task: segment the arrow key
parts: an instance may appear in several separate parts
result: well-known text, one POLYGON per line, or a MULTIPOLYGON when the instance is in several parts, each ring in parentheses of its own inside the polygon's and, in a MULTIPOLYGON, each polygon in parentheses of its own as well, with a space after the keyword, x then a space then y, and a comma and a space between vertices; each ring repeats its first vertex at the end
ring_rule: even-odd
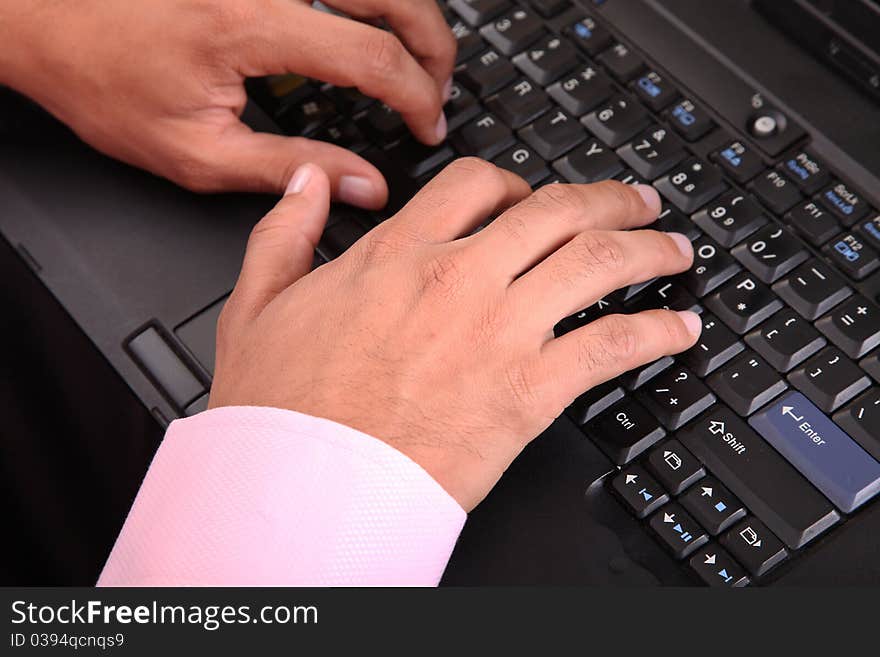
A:
POLYGON ((739 562, 744 565, 749 572, 755 576, 760 576, 766 573, 781 562, 787 557, 787 551, 778 538, 757 518, 750 516, 740 522, 720 538, 721 545, 728 549, 739 562))
POLYGON ((669 501, 669 497, 657 481, 640 466, 633 464, 621 470, 619 474, 615 476, 611 483, 611 487, 635 516, 639 518, 644 518, 660 506, 669 501))
POLYGON ((726 551, 714 544, 709 544, 694 554, 689 561, 689 565, 693 569, 703 582, 710 586, 725 587, 740 587, 748 585, 749 580, 745 571, 726 551))
POLYGON ((703 528, 678 504, 673 503, 663 507, 650 519, 649 524, 652 529, 658 536, 663 544, 679 559, 683 559, 703 545, 708 542, 708 536, 703 528))
POLYGON ((649 454, 646 465, 666 489, 670 491, 673 495, 677 495, 705 475, 705 471, 700 462, 677 440, 670 440, 657 447, 649 454))
POLYGON ((686 492, 679 500, 686 510, 690 512, 700 524, 704 527, 714 536, 725 530, 746 515, 746 511, 740 501, 725 487, 712 477, 706 477, 686 492))

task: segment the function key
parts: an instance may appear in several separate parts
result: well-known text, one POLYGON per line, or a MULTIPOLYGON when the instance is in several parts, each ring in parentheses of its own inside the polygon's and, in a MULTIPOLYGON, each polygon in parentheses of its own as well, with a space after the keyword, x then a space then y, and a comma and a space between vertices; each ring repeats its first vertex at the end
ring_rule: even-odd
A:
POLYGON ((828 337, 830 341, 842 349, 848 355, 853 358, 859 358, 880 345, 880 309, 861 295, 851 297, 817 322, 815 327, 828 337))
POLYGON ((807 195, 815 193, 829 182, 830 174, 826 167, 808 150, 800 150, 785 158, 779 166, 807 195))
POLYGON ((459 64, 473 56, 483 49, 484 43, 477 32, 474 31, 470 26, 460 19, 455 19, 450 22, 451 30, 457 42, 456 64, 459 64))
POLYGON ((688 141, 692 142, 698 140, 710 131, 716 125, 709 115, 698 105, 688 98, 677 103, 667 112, 667 116, 675 129, 688 141))
POLYGON ((743 334, 750 330, 781 309, 783 304, 771 290, 750 273, 743 273, 733 279, 714 294, 705 299, 705 305, 732 329, 738 333, 743 334))
POLYGON ((689 561, 689 565, 705 584, 715 587, 740 587, 748 585, 749 580, 744 569, 724 550, 711 543, 693 555, 689 561))
POLYGON ((661 485, 673 495, 679 494, 705 475, 705 470, 696 458, 676 440, 669 440, 651 451, 646 461, 646 465, 657 478, 661 485))
POLYGON ((860 232, 874 248, 880 250, 880 215, 878 215, 861 222, 858 228, 860 232))
POLYGON ((708 536, 704 529, 678 504, 673 503, 661 508, 650 520, 649 524, 661 541, 673 554, 677 559, 683 559, 708 541, 708 536))
POLYGON ((545 160, 555 160, 587 139, 587 134, 578 122, 561 110, 557 109, 549 112, 530 125, 518 131, 520 138, 535 149, 545 160))
POLYGON ((692 213, 724 192, 727 188, 718 169, 714 166, 698 158, 691 158, 677 166, 668 174, 657 181, 655 185, 662 194, 682 211, 686 213, 692 213))
POLYGON ((697 521, 713 535, 717 535, 745 516, 746 512, 741 502, 725 487, 713 477, 706 477, 684 494, 680 500, 681 504, 694 516, 697 521))
POLYGON ((501 168, 511 171, 524 179, 533 187, 550 174, 545 162, 533 150, 522 144, 516 144, 496 158, 493 162, 501 168))
POLYGON ((802 195, 795 184, 788 178, 776 170, 770 170, 755 179, 750 185, 751 189, 759 199, 777 215, 782 215, 802 199, 802 195))
POLYGON ((664 127, 655 124, 639 135, 630 143, 622 147, 618 153, 629 165, 641 175, 650 180, 655 179, 683 160, 686 155, 681 141, 664 127))
POLYGON ((612 488, 625 503, 633 514, 640 519, 644 518, 670 499, 660 485, 645 469, 638 465, 633 464, 621 469, 619 474, 615 476, 611 483, 612 488))
POLYGON ((508 59, 502 56, 496 50, 487 50, 458 68, 456 76, 466 86, 481 98, 497 92, 516 78, 518 73, 508 59))
POLYGON ((549 98, 541 88, 532 82, 524 79, 520 79, 504 89, 498 94, 489 98, 486 102, 486 106, 513 129, 518 129, 540 116, 551 108, 552 104, 549 98))
POLYGON ((784 279, 773 285, 773 290, 804 317, 809 320, 815 320, 849 296, 852 292, 840 275, 833 271, 827 264, 816 259, 811 259, 800 266, 784 279))
POLYGON ((580 117, 610 97, 615 92, 609 77, 602 72, 591 66, 587 65, 547 88, 547 93, 567 111, 574 116, 580 117))
POLYGON ((753 178, 764 169, 764 163, 755 151, 740 141, 732 141, 714 154, 713 158, 737 183, 744 184, 753 178))
POLYGON ((760 576, 767 573, 787 557, 787 551, 782 543, 761 521, 754 517, 749 517, 739 523, 719 540, 754 576, 760 576))
POLYGON ((480 28, 480 34, 503 54, 509 56, 521 51, 539 38, 545 33, 542 21, 532 13, 523 9, 517 9, 480 28))
POLYGON ((631 87, 639 99, 650 107, 654 112, 659 112, 672 102, 678 97, 678 91, 672 83, 666 80, 658 73, 652 70, 637 78, 631 85, 631 87))
POLYGON ((788 375, 789 382, 825 413, 830 413, 862 392, 870 386, 870 381, 863 371, 839 349, 830 345, 788 375))
POLYGON ((618 81, 624 84, 628 82, 644 69, 644 64, 642 60, 628 45, 618 42, 610 48, 597 57, 597 61, 603 65, 618 81))
POLYGON ((860 236, 853 233, 846 233, 827 245, 824 250, 833 264, 852 278, 856 280, 861 280, 880 267, 880 258, 873 248, 864 243, 860 236))
POLYGON ((820 201, 843 223, 847 226, 851 226, 866 216, 870 209, 861 196, 845 183, 836 181, 823 190, 819 196, 820 201))
POLYGON ((530 4, 539 14, 545 18, 550 18, 557 15, 570 6, 570 0, 530 0, 530 4))
POLYGON ((610 146, 616 148, 632 137, 649 123, 650 118, 644 108, 629 96, 619 94, 597 107, 594 111, 583 118, 582 123, 597 137, 610 146))
POLYGON ((571 25, 567 32, 578 46, 585 52, 592 56, 596 55, 610 45, 612 41, 612 37, 608 30, 597 24, 591 17, 587 17, 571 25))
POLYGON ((807 200, 796 206, 784 216, 784 220, 809 241, 813 246, 820 246, 836 235, 840 230, 837 220, 816 202, 811 200, 807 200))
POLYGON ((554 169, 571 182, 577 184, 583 184, 597 182, 608 179, 618 174, 623 168, 623 164, 613 151, 597 140, 592 139, 576 148, 553 164, 554 169))
POLYGON ((732 250, 732 255, 764 282, 771 284, 803 262, 807 260, 810 255, 801 242, 786 228, 773 223, 758 231, 732 250))
POLYGON ((555 35, 549 35, 512 59, 513 63, 522 71, 542 86, 548 85, 579 64, 579 60, 576 51, 570 43, 555 35))
POLYGON ((719 198, 704 209, 695 214, 693 218, 694 222, 715 239, 723 246, 730 247, 739 242, 766 224, 767 220, 764 216, 760 207, 752 200, 744 196, 737 190, 732 190, 719 198))
POLYGON ((467 23, 473 27, 481 25, 487 22, 500 14, 504 11, 510 8, 511 4, 510 0, 449 0, 449 6, 464 19, 467 23))
POLYGON ((665 432, 654 417, 641 404, 631 399, 624 399, 602 413, 585 427, 585 432, 616 464, 621 465, 628 463, 665 436, 665 432))

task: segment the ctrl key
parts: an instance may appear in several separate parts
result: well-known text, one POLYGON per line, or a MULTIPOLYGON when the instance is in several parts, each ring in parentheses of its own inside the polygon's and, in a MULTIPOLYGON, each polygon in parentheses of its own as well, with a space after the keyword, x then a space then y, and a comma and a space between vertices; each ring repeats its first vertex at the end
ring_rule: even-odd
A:
POLYGON ((631 465, 621 470, 614 478, 611 483, 611 487, 636 517, 642 519, 669 500, 667 493, 662 489, 658 482, 641 467, 637 465, 631 465))

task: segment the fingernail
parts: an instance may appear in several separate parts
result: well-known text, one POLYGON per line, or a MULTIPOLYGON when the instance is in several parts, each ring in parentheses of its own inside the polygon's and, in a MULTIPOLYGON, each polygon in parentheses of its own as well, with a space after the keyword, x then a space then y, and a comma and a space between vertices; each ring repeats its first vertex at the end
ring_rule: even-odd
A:
POLYGON ((355 176, 342 176, 339 182, 338 197, 340 201, 357 206, 372 206, 375 202, 377 191, 374 185, 369 179, 355 176))
POLYGON ((445 83, 442 91, 442 95, 444 104, 449 101, 451 97, 453 81, 451 77, 445 83))
POLYGON ((693 253, 693 247, 691 241, 683 234, 675 232, 668 232, 667 234, 676 244, 682 255, 688 258, 692 257, 693 253))
POLYGON ((447 125, 447 120, 444 113, 442 111, 440 115, 435 130, 436 137, 438 141, 442 141, 446 138, 448 126, 447 125))
POLYGON ((311 168, 308 164, 304 164, 297 169, 291 179, 285 191, 285 195, 292 194, 298 194, 302 192, 308 183, 312 176, 312 172, 311 168))
POLYGON ((702 323, 699 315, 691 311, 677 311, 677 313, 685 325, 690 334, 695 337, 699 336, 702 330, 702 323))
POLYGON ((642 198, 646 206, 656 213, 659 214, 661 210, 661 201, 658 193, 652 186, 639 184, 634 186, 636 190, 642 198))

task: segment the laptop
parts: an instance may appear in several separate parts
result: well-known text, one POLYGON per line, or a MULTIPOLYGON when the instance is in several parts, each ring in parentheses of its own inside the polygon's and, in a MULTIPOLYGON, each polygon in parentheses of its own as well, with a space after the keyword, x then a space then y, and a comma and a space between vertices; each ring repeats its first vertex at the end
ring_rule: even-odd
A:
MULTIPOLYGON (((257 128, 334 142, 359 153, 383 170, 391 187, 390 207, 376 214, 335 206, 315 264, 333 259, 398 208, 443 166, 459 155, 477 155, 524 176, 535 187, 552 181, 586 183, 610 178, 655 185, 665 202, 655 228, 686 233, 694 242, 695 262, 690 272, 625 288, 559 323, 558 335, 608 314, 662 307, 700 311, 704 329, 699 343, 683 355, 662 359, 587 392, 519 457, 467 524, 442 582, 449 585, 500 584, 684 585, 729 586, 864 584, 880 582, 880 78, 880 4, 869 0, 446 0, 439 3, 459 46, 452 97, 446 109, 451 137, 437 148, 417 144, 394 111, 354 91, 291 76, 251 80, 247 120, 257 128)), ((43 128, 15 131, 0 153, 0 232, 154 418, 157 426, 205 409, 214 363, 214 327, 236 277, 248 232, 274 199, 239 195, 200 197, 98 155, 62 131, 48 141, 43 128)))

